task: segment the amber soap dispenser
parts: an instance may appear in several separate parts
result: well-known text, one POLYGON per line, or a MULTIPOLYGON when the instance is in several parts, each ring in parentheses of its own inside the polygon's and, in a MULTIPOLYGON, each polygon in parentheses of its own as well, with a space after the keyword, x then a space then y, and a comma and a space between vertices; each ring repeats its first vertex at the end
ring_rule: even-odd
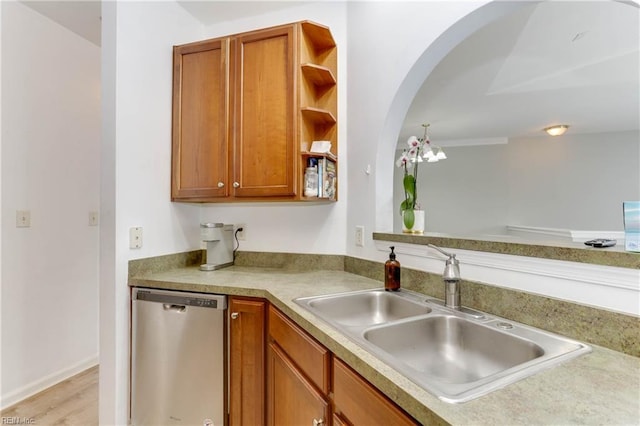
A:
POLYGON ((400 277, 401 279, 401 269, 399 261, 396 260, 396 255, 394 252, 394 246, 390 246, 391 252, 389 255, 389 259, 385 262, 385 291, 399 291, 401 284, 400 277))

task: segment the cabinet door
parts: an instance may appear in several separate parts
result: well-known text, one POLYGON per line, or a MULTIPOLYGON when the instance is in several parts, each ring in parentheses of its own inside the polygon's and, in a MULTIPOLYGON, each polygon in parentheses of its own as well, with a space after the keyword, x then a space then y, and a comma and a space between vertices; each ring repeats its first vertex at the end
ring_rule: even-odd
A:
POLYGON ((229 362, 230 372, 230 387, 229 394, 230 402, 229 425, 234 426, 244 425, 249 426, 265 425, 265 322, 266 302, 259 300, 232 298, 229 305, 230 319, 230 358, 229 362))
POLYGON ((246 33, 234 37, 232 44, 234 61, 231 77, 235 95, 234 135, 233 196, 238 197, 291 197, 295 195, 296 150, 294 137, 295 113, 294 67, 295 63, 295 33, 293 24, 270 29, 246 33))
POLYGON ((346 423, 355 425, 382 426, 392 425, 396 426, 405 425, 414 425, 418 424, 385 396, 340 360, 334 357, 333 370, 334 411, 337 413, 336 417, 346 423))
POLYGON ((228 175, 229 171, 228 134, 229 119, 228 106, 229 92, 227 83, 228 79, 228 49, 229 39, 225 38, 174 47, 173 115, 172 144, 172 200, 223 197, 228 195, 228 175))
POLYGON ((327 424, 330 417, 329 405, 323 396, 314 386, 309 383, 283 351, 275 343, 270 342, 268 346, 267 413, 267 424, 271 426, 283 426, 316 425, 327 424))

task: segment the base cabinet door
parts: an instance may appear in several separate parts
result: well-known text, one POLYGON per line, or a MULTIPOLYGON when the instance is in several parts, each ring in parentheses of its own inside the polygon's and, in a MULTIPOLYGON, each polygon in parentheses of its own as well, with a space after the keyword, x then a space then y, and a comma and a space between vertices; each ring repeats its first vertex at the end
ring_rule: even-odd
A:
POLYGON ((259 426, 265 424, 265 385, 264 379, 266 371, 265 366, 265 328, 266 302, 261 300, 237 298, 233 297, 229 304, 229 343, 230 347, 229 372, 229 397, 230 401, 229 414, 229 426, 259 426))
POLYGON ((343 362, 334 357, 333 362, 334 422, 338 419, 338 424, 351 425, 384 426, 392 425, 397 426, 418 424, 384 395, 343 362))
POLYGON ((326 425, 330 415, 330 405, 323 395, 298 371, 295 365, 281 349, 274 343, 269 343, 268 352, 268 383, 267 424, 271 426, 326 425))

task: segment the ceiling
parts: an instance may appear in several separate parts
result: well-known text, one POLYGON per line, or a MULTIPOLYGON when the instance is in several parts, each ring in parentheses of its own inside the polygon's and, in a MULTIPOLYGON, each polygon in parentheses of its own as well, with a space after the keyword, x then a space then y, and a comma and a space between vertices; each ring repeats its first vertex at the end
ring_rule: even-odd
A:
MULTIPOLYGON (((22 3, 91 42, 99 46, 101 45, 101 0, 68 0, 64 1, 50 0, 21 0, 22 3)), ((257 0, 248 1, 242 0, 229 1, 207 0, 192 1, 186 0, 176 0, 184 9, 205 25, 255 16, 305 4, 313 2, 292 0, 283 1, 257 0)))
POLYGON ((259 15, 306 4, 314 2, 312 1, 301 1, 293 0, 281 1, 261 0, 245 1, 247 0, 224 1, 201 1, 177 0, 179 4, 193 16, 205 25, 210 25, 220 22, 236 20, 242 18, 259 15))
MULTIPOLYGON (((403 143, 409 135, 422 135, 421 123, 430 122, 430 138, 445 146, 447 141, 479 141, 521 136, 540 136, 542 128, 555 124, 569 124, 571 133, 589 133, 639 129, 640 118, 639 53, 640 36, 638 7, 627 2, 607 1, 548 1, 534 3, 511 15, 481 29, 458 45, 428 76, 412 103, 401 132, 399 143, 403 143)), ((51 1, 22 0, 23 3, 95 44, 100 45, 101 0, 51 1)), ((177 0, 181 6, 205 25, 267 13, 312 2, 308 1, 195 1, 177 0)))
POLYGON ((630 130, 638 130, 640 120, 639 13, 637 6, 612 1, 580 2, 552 1, 532 4, 522 10, 481 29, 465 40, 446 56, 429 75, 413 101, 404 123, 399 142, 402 146, 410 135, 422 136, 422 123, 430 123, 430 139, 440 145, 481 141, 504 140, 509 137, 543 135, 542 128, 555 124, 569 124, 571 133, 591 133, 630 130))
POLYGON ((22 0, 21 2, 32 9, 54 21, 80 36, 99 46, 101 45, 101 0, 96 0, 42 1, 22 0))

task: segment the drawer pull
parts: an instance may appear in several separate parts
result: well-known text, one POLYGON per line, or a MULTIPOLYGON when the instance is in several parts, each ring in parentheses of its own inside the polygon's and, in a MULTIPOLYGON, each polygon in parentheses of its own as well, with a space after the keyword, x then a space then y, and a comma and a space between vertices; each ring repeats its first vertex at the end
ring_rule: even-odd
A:
POLYGON ((235 320, 236 319, 239 317, 239 313, 235 312, 231 313, 231 319, 235 320))
POLYGON ((324 425, 324 420, 322 419, 313 419, 313 426, 320 426, 324 425))

